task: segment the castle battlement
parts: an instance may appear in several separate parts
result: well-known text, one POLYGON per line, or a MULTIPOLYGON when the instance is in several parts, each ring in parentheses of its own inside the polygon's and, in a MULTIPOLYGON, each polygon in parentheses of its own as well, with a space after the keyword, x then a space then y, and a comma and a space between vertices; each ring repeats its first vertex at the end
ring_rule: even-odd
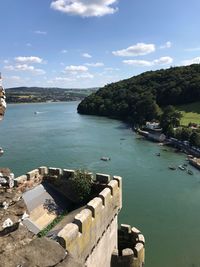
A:
POLYGON ((88 203, 85 209, 75 216, 74 222, 65 226, 58 234, 59 242, 73 255, 79 258, 87 259, 96 245, 103 235, 105 231, 111 224, 115 218, 118 214, 121 208, 121 177, 118 177, 113 180, 109 182, 105 189, 96 197, 88 203))
POLYGON ((140 267, 144 266, 145 247, 145 239, 144 237, 138 229, 134 227, 132 229, 130 225, 122 224, 119 230, 118 231, 118 249, 115 249, 113 253, 112 254, 111 266, 120 267, 120 266, 127 267, 140 267))
MULTIPOLYGON (((56 240, 67 252, 70 255, 84 266, 91 267, 116 267, 120 266, 129 267, 142 267, 144 264, 144 246, 145 242, 144 237, 139 230, 128 225, 123 224, 118 232, 118 215, 122 207, 122 178, 119 176, 115 176, 111 177, 110 175, 98 173, 97 174, 87 173, 95 183, 93 184, 102 190, 91 200, 87 204, 78 214, 76 213, 73 220, 62 227, 57 233, 56 240)), ((29 172, 24 175, 15 178, 15 185, 19 188, 25 190, 33 184, 35 185, 40 184, 44 181, 46 183, 50 182, 51 186, 55 185, 55 189, 63 195, 62 186, 69 178, 75 176, 76 170, 47 167, 43 166, 29 172), (61 183, 61 189, 56 185, 61 183)))

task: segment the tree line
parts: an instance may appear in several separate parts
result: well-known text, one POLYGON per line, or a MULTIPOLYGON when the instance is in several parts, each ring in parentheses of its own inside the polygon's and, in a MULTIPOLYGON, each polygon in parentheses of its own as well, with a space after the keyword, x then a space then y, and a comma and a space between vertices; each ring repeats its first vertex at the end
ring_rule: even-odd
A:
MULTIPOLYGON (((96 92, 85 98, 78 106, 78 112, 82 114, 105 116, 122 119, 130 122, 134 124, 142 125, 147 121, 160 120, 165 108, 170 105, 177 105, 186 104, 198 101, 200 101, 200 64, 194 64, 189 66, 176 67, 172 67, 168 69, 163 69, 155 71, 149 71, 125 80, 122 80, 118 82, 109 84, 100 89, 96 92)), ((170 123, 169 128, 173 126, 170 123)))

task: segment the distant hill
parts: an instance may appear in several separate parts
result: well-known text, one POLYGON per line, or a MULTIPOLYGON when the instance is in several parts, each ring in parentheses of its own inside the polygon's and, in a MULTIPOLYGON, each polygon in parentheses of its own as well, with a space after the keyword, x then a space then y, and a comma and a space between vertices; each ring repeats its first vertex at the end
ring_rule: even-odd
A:
POLYGON ((88 96, 92 93, 96 92, 98 88, 80 89, 72 89, 52 88, 30 87, 17 87, 15 88, 7 88, 6 91, 6 102, 9 103, 31 103, 36 102, 57 101, 75 101, 82 100, 87 96, 88 96))
POLYGON ((181 105, 200 101, 200 64, 192 64, 194 65, 179 67, 172 67, 168 69, 155 71, 149 71, 131 78, 107 85, 84 99, 78 106, 78 112, 82 114, 89 114, 114 117, 126 120, 130 120, 136 123, 142 123, 147 120, 151 120, 159 117, 162 107, 169 105, 181 105))

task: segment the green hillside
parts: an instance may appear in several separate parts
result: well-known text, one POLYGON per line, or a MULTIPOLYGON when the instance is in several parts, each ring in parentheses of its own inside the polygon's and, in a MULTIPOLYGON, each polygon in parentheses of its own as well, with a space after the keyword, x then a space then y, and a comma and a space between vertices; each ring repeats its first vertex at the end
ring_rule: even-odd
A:
POLYGON ((166 70, 150 71, 131 78, 107 85, 99 90, 95 93, 85 98, 78 106, 78 112, 82 114, 91 114, 103 116, 107 116, 119 118, 127 121, 127 119, 140 124, 147 120, 159 118, 162 108, 168 105, 173 105, 178 106, 200 101, 200 64, 192 64, 194 65, 179 67, 172 67, 166 70))
POLYGON ((187 104, 175 107, 181 112, 183 116, 181 120, 181 124, 187 126, 190 122, 193 123, 200 124, 200 102, 196 102, 188 104, 187 104))
POLYGON ((16 88, 10 88, 6 89, 6 99, 7 103, 31 103, 36 102, 57 101, 76 101, 83 100, 84 98, 97 90, 97 88, 81 89, 72 89, 52 88, 30 87, 18 87, 16 88))

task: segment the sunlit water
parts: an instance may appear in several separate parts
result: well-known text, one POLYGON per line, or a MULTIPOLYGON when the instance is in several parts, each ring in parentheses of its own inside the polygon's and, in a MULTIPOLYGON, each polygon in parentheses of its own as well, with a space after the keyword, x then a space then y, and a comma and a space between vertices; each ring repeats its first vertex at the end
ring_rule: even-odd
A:
POLYGON ((123 176, 123 208, 119 218, 120 222, 130 224, 139 228, 146 237, 146 267, 200 267, 200 261, 200 176, 198 171, 190 167, 194 173, 193 177, 180 170, 172 171, 168 169, 169 164, 178 165, 184 163, 185 155, 181 155, 168 151, 163 151, 163 147, 153 143, 141 140, 132 131, 127 125, 119 121, 100 117, 80 115, 76 113, 77 102, 65 103, 31 104, 8 105, 5 120, 0 123, 1 145, 6 152, 0 160, 0 165, 10 167, 16 176, 23 174, 32 169, 42 165, 65 168, 86 169, 93 171, 119 175, 123 176), (102 156, 111 157, 111 161, 105 162, 100 160, 102 156), (158 152, 162 153, 160 157, 154 156, 158 152))

